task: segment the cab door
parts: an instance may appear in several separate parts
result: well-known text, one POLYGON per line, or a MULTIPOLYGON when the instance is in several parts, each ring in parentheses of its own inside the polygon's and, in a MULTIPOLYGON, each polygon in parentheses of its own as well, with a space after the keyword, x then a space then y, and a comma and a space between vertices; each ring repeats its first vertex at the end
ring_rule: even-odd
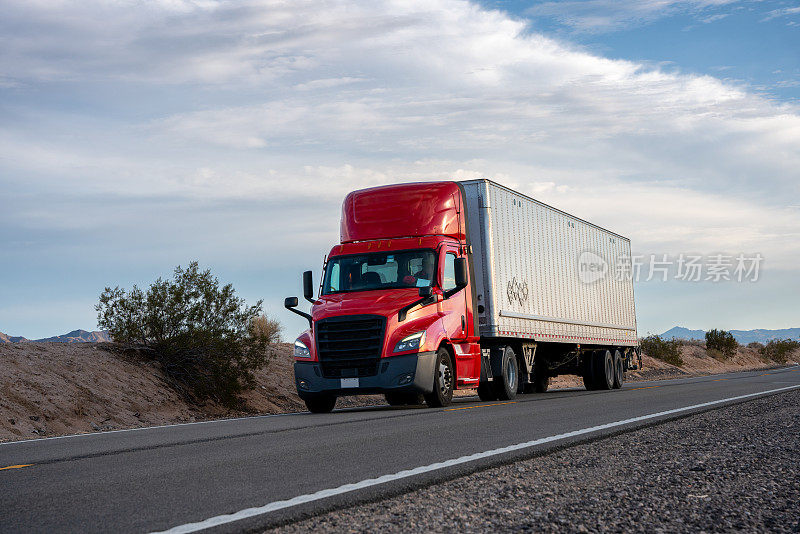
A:
MULTIPOLYGON (((444 329, 454 348, 458 381, 459 386, 468 386, 477 383, 480 377, 480 351, 477 343, 467 343, 469 334, 467 306, 469 287, 459 290, 441 302, 442 322, 444 329)), ((448 291, 456 288, 455 277, 455 259, 461 256, 461 248, 457 245, 447 245, 442 248, 439 262, 441 266, 439 284, 445 295, 448 291)))

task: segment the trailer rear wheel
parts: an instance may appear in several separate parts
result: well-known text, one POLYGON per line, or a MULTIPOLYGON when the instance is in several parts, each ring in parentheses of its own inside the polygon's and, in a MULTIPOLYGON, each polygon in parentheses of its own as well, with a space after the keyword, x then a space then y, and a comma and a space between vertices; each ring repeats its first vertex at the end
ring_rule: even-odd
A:
POLYGON ((592 362, 592 376, 596 389, 605 390, 613 389, 615 371, 614 360, 609 350, 600 350, 594 352, 592 362))
POLYGON ((515 397, 518 387, 519 376, 517 359, 512 347, 505 347, 501 356, 500 375, 495 377, 491 384, 498 400, 510 400, 515 397))
POLYGON ((434 372, 434 378, 433 391, 424 396, 427 405, 431 407, 444 407, 451 403, 453 394, 454 374, 452 359, 448 351, 445 347, 441 347, 437 352, 436 362, 434 372))
POLYGON ((614 382, 613 387, 617 389, 621 388, 624 381, 624 361, 622 356, 619 350, 616 350, 614 354, 614 382))
POLYGON ((586 389, 586 390, 591 391, 596 389, 593 378, 590 371, 586 371, 588 372, 582 376, 584 385, 586 389))
POLYGON ((337 398, 335 396, 323 394, 311 396, 303 399, 308 410, 313 413, 330 413, 335 406, 337 398))
POLYGON ((546 392, 549 386, 550 381, 550 377, 544 372, 535 373, 534 377, 533 386, 535 393, 542 393, 546 392))

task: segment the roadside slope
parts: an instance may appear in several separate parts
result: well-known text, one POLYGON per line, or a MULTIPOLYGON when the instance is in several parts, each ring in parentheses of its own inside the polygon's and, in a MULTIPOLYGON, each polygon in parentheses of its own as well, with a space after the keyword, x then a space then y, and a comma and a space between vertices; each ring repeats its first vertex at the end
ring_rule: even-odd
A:
MULTIPOLYGON (((0 441, 15 440, 78 433, 178 423, 255 414, 269 414, 304 411, 305 407, 294 391, 291 344, 273 345, 274 356, 268 366, 257 373, 258 387, 243 394, 247 406, 241 410, 231 410, 212 402, 196 405, 187 402, 170 387, 157 364, 103 350, 107 345, 95 343, 69 343, 28 342, 0 344, 0 366, 4 370, 0 379, 0 441)), ((648 380, 767 367, 773 365, 762 361, 755 350, 742 348, 733 358, 724 362, 713 360, 700 346, 683 346, 685 366, 678 368, 645 356, 645 370, 630 373, 629 380, 648 380)), ((360 406, 383 403, 382 396, 340 398, 336 407, 360 406)), ((553 380, 552 388, 579 386, 582 381, 576 377, 560 377, 553 380)), ((466 390, 461 396, 475 394, 466 390)))
MULTIPOLYGON (((301 411, 306 408, 294 391, 292 368, 291 344, 278 344, 273 347, 274 355, 268 366, 257 373, 258 387, 243 394, 247 406, 241 410, 231 410, 212 401, 197 405, 188 402, 171 388, 159 366, 155 363, 103 350, 104 345, 96 343, 67 343, 27 342, 0 344, 0 366, 4 370, 0 379, 0 441, 14 440, 77 433, 178 423, 255 414, 271 414, 301 411)), ((359 399, 341 399, 338 407, 376 403, 376 397, 366 397, 359 399)))

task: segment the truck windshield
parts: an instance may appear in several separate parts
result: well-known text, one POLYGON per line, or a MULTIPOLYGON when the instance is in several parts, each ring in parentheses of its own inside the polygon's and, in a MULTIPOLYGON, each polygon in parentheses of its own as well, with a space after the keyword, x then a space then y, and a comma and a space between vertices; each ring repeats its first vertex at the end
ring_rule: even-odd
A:
POLYGON ((333 257, 327 263, 322 290, 322 294, 398 288, 431 286, 436 272, 436 254, 431 250, 410 250, 406 251, 377 252, 359 255, 352 255, 333 257))

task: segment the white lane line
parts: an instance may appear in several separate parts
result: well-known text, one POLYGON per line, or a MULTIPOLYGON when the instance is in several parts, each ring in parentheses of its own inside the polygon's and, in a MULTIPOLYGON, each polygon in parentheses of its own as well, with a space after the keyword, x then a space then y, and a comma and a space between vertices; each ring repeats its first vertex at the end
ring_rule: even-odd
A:
POLYGON ((564 433, 448 460, 399 472, 340 486, 336 488, 321 490, 311 494, 301 495, 291 499, 273 502, 260 507, 244 509, 236 513, 212 517, 203 521, 176 526, 162 533, 174 534, 195 532, 311 502, 398 480, 455 466, 568 438, 664 416, 743 399, 799 388, 800 384, 776 389, 722 399, 694 405, 641 416, 564 433))

